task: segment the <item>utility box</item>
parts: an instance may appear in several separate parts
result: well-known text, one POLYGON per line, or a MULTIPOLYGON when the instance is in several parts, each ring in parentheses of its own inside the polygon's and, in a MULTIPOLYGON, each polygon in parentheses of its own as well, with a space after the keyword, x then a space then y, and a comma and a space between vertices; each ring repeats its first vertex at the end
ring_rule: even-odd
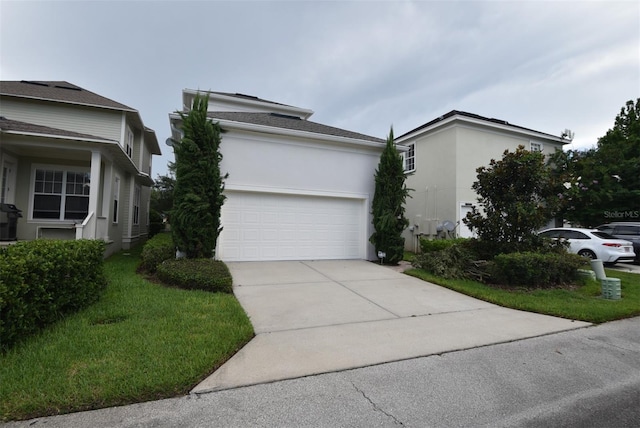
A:
POLYGON ((0 241, 13 241, 17 240, 17 224, 18 218, 22 217, 22 211, 12 204, 0 203, 0 241))
POLYGON ((602 290, 602 297, 606 299, 617 300, 621 299, 621 280, 617 278, 606 278, 601 280, 602 290))

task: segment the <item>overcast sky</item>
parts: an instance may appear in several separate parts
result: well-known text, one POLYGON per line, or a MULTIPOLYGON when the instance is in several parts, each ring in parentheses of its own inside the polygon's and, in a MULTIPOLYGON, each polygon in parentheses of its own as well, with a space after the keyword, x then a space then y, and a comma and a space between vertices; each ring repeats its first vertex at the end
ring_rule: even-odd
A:
POLYGON ((0 80, 65 80, 139 110, 145 125, 155 130, 164 156, 155 158, 153 176, 167 173, 166 162, 173 159, 172 150, 163 143, 170 134, 167 114, 181 108, 181 92, 184 88, 241 93, 316 111, 310 120, 385 139, 392 124, 396 137, 454 109, 505 120, 514 124, 557 135, 567 127, 576 132, 572 148, 590 148, 606 133, 626 101, 640 97, 640 1, 577 2, 573 1, 298 1, 76 1, 0 1, 0 80))

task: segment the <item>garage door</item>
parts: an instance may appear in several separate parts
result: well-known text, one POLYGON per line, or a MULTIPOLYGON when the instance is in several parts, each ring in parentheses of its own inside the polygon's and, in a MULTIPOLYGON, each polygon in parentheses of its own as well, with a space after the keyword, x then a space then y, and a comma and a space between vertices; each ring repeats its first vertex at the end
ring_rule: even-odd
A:
POLYGON ((347 259, 364 259, 365 243, 364 223, 365 219, 364 200, 356 199, 240 192, 227 192, 227 198, 223 207, 221 216, 223 228, 218 245, 218 258, 227 261, 347 259))

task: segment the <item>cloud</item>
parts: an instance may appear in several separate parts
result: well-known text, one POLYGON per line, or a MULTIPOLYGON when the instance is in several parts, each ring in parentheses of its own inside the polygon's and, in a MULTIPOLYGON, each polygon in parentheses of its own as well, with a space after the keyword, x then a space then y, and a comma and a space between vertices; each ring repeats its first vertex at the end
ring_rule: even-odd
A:
MULTIPOLYGON (((181 107, 181 90, 185 88, 245 93, 317 111, 311 120, 385 138, 392 123, 397 136, 455 108, 558 135, 566 127, 576 132, 575 146, 590 146, 613 125, 614 118, 626 101, 640 96, 640 5, 636 2, 524 2, 356 1, 342 2, 320 1, 185 2, 179 1, 79 2, 25 2, 3 1, 0 19, 0 75, 3 80, 67 80, 138 109, 146 125, 156 130, 161 143, 169 134, 168 114, 181 107)), ((162 146, 165 155, 154 161, 154 173, 166 174, 166 161, 173 159, 169 147, 162 146)))

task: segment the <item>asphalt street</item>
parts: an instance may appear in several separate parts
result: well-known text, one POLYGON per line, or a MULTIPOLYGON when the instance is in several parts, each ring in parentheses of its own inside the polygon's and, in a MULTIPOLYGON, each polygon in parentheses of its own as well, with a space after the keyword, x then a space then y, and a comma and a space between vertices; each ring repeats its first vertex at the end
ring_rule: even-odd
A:
POLYGON ((6 427, 348 427, 606 427, 638 427, 640 419, 640 317, 523 340, 338 372, 153 402, 12 423, 6 427))

